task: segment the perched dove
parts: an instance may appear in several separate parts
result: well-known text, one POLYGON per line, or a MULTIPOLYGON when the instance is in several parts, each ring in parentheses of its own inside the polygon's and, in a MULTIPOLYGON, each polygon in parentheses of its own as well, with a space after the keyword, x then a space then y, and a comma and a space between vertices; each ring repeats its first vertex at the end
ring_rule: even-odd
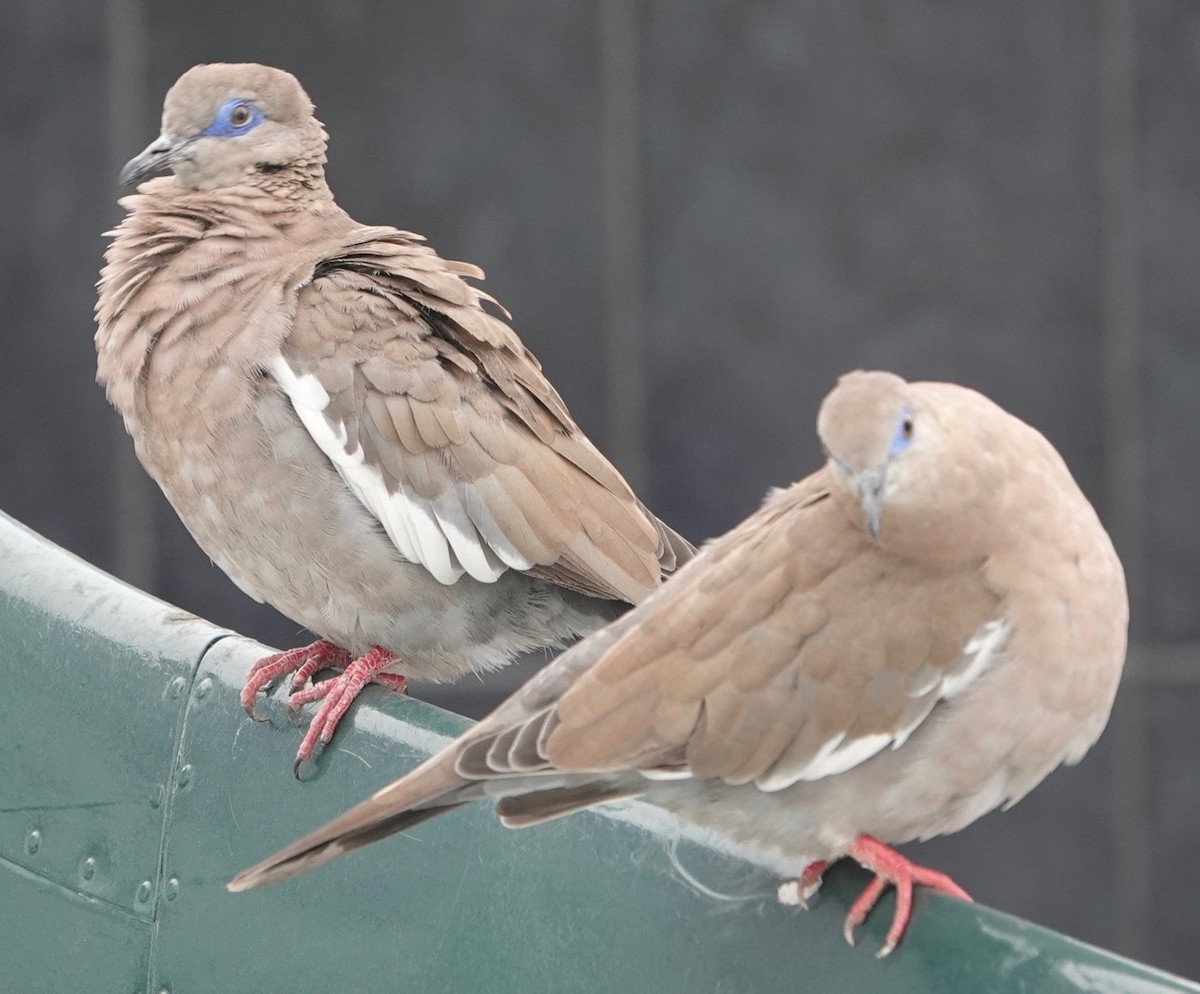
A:
POLYGON ((299 749, 297 767, 332 730, 366 681, 404 686, 395 669, 420 679, 445 680, 503 665, 523 650, 563 647, 647 596, 694 549, 647 511, 619 474, 580 431, 534 357, 505 322, 483 308, 492 299, 463 280, 483 276, 474 265, 443 260, 412 233, 356 223, 335 203, 324 176, 326 133, 294 76, 266 66, 213 64, 188 70, 166 95, 161 136, 124 168, 125 184, 168 169, 121 202, 128 212, 108 248, 97 303, 98 378, 133 439, 139 457, 201 547, 249 596, 267 602, 321 637, 311 646, 265 658, 251 672, 241 700, 251 716, 257 690, 292 670, 297 688, 322 666, 343 669, 341 676, 291 695, 292 706, 325 697, 299 749))
POLYGON ((779 893, 801 904, 817 885, 826 862, 847 854, 877 875, 845 919, 849 941, 888 883, 897 887, 896 910, 881 956, 893 949, 908 923, 914 882, 967 897, 948 877, 911 863, 887 846, 958 830, 999 805, 1012 805, 1060 763, 1078 762, 1105 726, 1122 667, 1128 615, 1122 568, 1106 533, 1058 454, 1039 433, 970 389, 943 383, 908 383, 887 372, 854 372, 843 377, 821 407, 817 426, 829 463, 813 475, 768 497, 760 511, 706 548, 669 583, 624 617, 570 649, 478 725, 415 770, 356 807, 234 878, 235 892, 291 876, 476 797, 492 798, 504 824, 521 827, 615 798, 640 795, 774 865, 806 869, 779 893))

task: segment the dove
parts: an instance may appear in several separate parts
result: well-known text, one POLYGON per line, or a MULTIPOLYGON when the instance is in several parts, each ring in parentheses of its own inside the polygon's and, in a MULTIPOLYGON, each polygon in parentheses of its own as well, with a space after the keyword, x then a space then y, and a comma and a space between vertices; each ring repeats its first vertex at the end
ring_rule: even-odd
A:
POLYGON ((896 887, 897 903, 880 955, 891 953, 908 926, 914 883, 970 899, 951 879, 902 857, 892 846, 961 829, 992 809, 1014 804, 1059 764, 1079 761, 1106 725, 1126 653, 1128 605, 1122 567, 1104 528, 1057 452, 1041 434, 974 390, 947 383, 905 381, 892 373, 855 371, 842 377, 820 407, 817 426, 827 463, 813 475, 768 495, 759 512, 703 548, 676 576, 627 614, 570 648, 471 730, 390 786, 231 880, 233 892, 284 879, 476 798, 489 799, 505 826, 524 827, 606 801, 640 796, 767 865, 800 871, 780 889, 780 899, 803 904, 829 861, 848 855, 876 875, 844 919, 848 942, 887 886, 896 887))
POLYGON ((250 673, 240 700, 251 717, 258 690, 291 672, 291 708, 324 698, 298 750, 295 770, 331 737, 338 721, 367 681, 402 690, 406 676, 440 682, 502 666, 524 651, 563 648, 649 595, 695 549, 648 511, 619 473, 585 436, 498 304, 467 280, 483 278, 477 266, 441 259, 416 233, 358 223, 337 205, 325 179, 326 133, 299 81, 286 71, 254 64, 207 64, 186 71, 165 96, 161 135, 124 167, 122 184, 143 183, 121 202, 127 214, 110 235, 96 303, 97 376, 132 437, 137 455, 202 549, 248 596, 266 602, 320 637, 309 646, 265 657, 250 673), (340 676, 300 689, 321 667, 340 670, 340 676))

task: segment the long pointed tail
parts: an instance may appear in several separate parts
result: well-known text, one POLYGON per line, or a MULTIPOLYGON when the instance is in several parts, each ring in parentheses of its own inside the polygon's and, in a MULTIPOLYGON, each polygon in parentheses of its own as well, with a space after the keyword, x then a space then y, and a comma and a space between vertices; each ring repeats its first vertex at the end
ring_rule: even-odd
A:
POLYGON ((396 782, 383 788, 371 797, 258 863, 238 873, 226 886, 229 891, 238 892, 287 879, 393 833, 398 832, 464 803, 455 796, 471 783, 454 774, 453 763, 442 753, 433 757, 396 782))

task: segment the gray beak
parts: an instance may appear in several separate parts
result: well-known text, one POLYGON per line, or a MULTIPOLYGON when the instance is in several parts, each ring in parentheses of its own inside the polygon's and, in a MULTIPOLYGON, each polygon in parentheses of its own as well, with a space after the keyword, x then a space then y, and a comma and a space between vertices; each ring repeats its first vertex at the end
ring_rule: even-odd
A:
POLYGON ((886 480, 886 464, 884 467, 864 470, 855 476, 855 490, 860 503, 865 527, 873 540, 879 537, 884 491, 886 480))
POLYGON ((119 176, 119 188, 123 190, 135 185, 146 179, 169 170, 185 143, 164 134, 160 136, 141 153, 125 164, 119 176))

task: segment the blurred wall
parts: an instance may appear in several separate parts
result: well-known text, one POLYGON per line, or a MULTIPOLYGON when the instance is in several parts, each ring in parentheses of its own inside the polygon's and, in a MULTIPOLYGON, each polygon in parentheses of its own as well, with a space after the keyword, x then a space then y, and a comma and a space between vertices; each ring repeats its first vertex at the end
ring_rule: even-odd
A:
MULTIPOLYGON (((885 366, 909 377, 949 378, 980 388, 1051 437, 1113 531, 1131 579, 1136 645, 1112 727, 1082 767, 1059 772, 1017 808, 919 850, 988 903, 1196 977, 1198 912, 1200 640, 1200 458, 1194 438, 1200 419, 1200 279, 1200 5, 1176 0, 1069 0, 719 3, 715 0, 281 3, 6 0, 0 28, 0 408, 0 507, 84 557, 195 612, 282 646, 304 639, 293 623, 250 602, 204 559, 132 459, 130 443, 94 382, 91 305, 105 229, 120 217, 113 181, 119 166, 157 135, 161 95, 194 62, 255 60, 287 67, 304 81, 332 135, 329 176, 342 204, 358 219, 421 231, 444 256, 477 262, 583 426, 662 516, 695 540, 723 531, 754 508, 765 490, 816 468, 815 406, 842 370, 885 366)), ((474 711, 498 691, 473 681, 436 699, 474 711)))

